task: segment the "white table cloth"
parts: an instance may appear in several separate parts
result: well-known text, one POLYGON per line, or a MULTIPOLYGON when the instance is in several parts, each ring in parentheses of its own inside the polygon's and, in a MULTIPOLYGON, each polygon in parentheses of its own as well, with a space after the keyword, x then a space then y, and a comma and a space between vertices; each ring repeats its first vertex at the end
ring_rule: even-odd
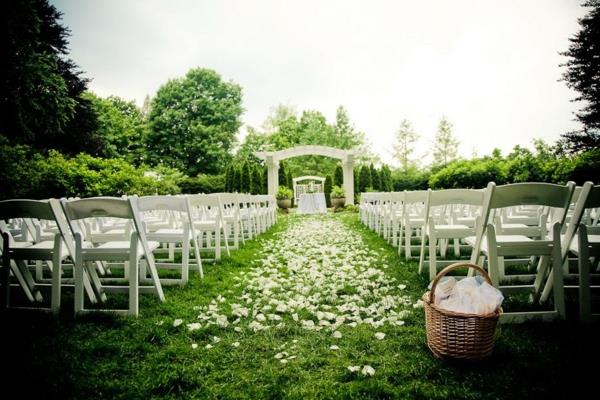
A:
POLYGON ((326 204, 324 193, 305 193, 300 195, 298 203, 298 207, 297 214, 310 214, 327 213, 326 204))

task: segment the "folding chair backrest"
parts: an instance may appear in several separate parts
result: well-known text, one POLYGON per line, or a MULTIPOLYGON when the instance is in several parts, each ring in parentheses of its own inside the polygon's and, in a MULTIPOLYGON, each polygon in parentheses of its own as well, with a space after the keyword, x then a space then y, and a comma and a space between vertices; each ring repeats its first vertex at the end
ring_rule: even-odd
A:
POLYGON ((0 201, 0 219, 4 220, 16 218, 28 218, 48 220, 54 220, 54 214, 50 202, 45 200, 14 199, 12 200, 8 200, 0 201))
POLYGON ((60 203, 58 199, 39 200, 15 199, 11 200, 0 201, 0 220, 16 218, 28 218, 51 221, 55 222, 71 258, 74 259, 75 253, 75 245, 74 238, 60 203))
POLYGON ((421 203, 425 203, 427 197, 428 191, 426 190, 420 190, 416 191, 405 191, 404 194, 404 201, 406 204, 421 203))
POLYGON ((189 213, 189 207, 188 198, 181 196, 165 196, 158 195, 154 196, 145 196, 137 198, 137 205, 139 210, 143 212, 146 211, 158 210, 169 211, 176 211, 185 213, 189 213))
POLYGON ((64 202, 66 215, 71 220, 76 220, 88 218, 93 218, 108 217, 128 219, 134 219, 134 213, 129 200, 115 197, 97 197, 64 202))
POLYGON ((483 206, 484 194, 484 190, 468 189, 445 189, 447 190, 429 191, 429 206, 431 207, 445 205, 466 205, 483 206))

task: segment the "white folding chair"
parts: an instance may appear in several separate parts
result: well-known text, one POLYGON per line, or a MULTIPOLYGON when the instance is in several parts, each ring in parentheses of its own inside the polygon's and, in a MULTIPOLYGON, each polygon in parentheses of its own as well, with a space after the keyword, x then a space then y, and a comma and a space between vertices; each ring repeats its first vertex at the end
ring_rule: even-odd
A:
MULTIPOLYGON (((155 264, 157 268, 176 269, 180 271, 180 278, 161 278, 161 283, 167 285, 177 284, 184 285, 188 282, 190 266, 190 242, 194 251, 195 263, 194 265, 202 278, 203 272, 199 249, 198 238, 194 226, 189 200, 187 196, 158 196, 146 196, 137 198, 137 205, 140 212, 142 213, 143 225, 147 225, 144 217, 148 212, 157 211, 164 211, 169 213, 164 217, 171 219, 171 223, 176 225, 170 228, 161 228, 151 231, 145 228, 147 240, 176 245, 181 245, 182 262, 178 263, 171 262, 167 263, 163 262, 158 262, 155 256, 155 264)), ((141 277, 145 279, 145 272, 141 277)), ((146 271, 142 267, 142 273, 146 271)))
POLYGON ((223 217, 223 208, 219 196, 214 194, 197 194, 188 196, 194 220, 194 227, 197 231, 200 251, 208 251, 214 253, 213 261, 219 261, 221 258, 222 245, 224 244, 227 256, 230 256, 229 244, 225 235, 226 223, 223 217))
MULTIPOLYGON (((423 228, 425 224, 424 209, 424 204, 428 193, 425 189, 420 191, 405 191, 404 195, 402 211, 402 220, 403 234, 405 242, 404 247, 406 260, 412 258, 412 248, 413 250, 412 239, 414 234, 416 238, 420 239, 419 230, 423 228)), ((398 252, 400 255, 402 246, 399 246, 398 252)), ((420 250, 420 243, 415 247, 420 250)))
MULTIPOLYGON (((419 266, 419 273, 421 273, 427 258, 425 255, 425 247, 428 242, 429 246, 428 259, 430 279, 434 279, 437 274, 438 263, 437 256, 438 241, 440 246, 440 251, 446 244, 441 241, 455 240, 458 247, 458 251, 457 258, 460 254, 460 240, 475 235, 475 223, 471 225, 456 223, 455 218, 466 218, 462 213, 459 217, 455 215, 455 206, 474 206, 480 209, 483 206, 484 194, 483 190, 465 189, 452 189, 436 191, 429 189, 427 195, 425 206, 424 215, 426 222, 422 230, 419 266), (438 208, 443 207, 436 219, 434 209, 438 208)), ((452 263, 455 261, 445 261, 444 264, 452 263)), ((441 251, 442 256, 445 254, 441 251)))
MULTIPOLYGON (((577 285, 564 285, 568 289, 579 289, 579 296, 580 318, 587 322, 600 319, 600 314, 591 312, 591 290, 600 288, 591 284, 592 275, 598 278, 598 274, 593 274, 593 269, 597 268, 600 256, 600 228, 591 216, 593 211, 600 209, 600 186, 593 186, 592 182, 587 182, 577 192, 577 200, 566 231, 561 239, 562 251, 563 272, 571 278, 577 277, 579 281, 577 285), (569 254, 574 254, 577 258, 577 275, 569 274, 569 254)), ((542 294, 541 302, 548 298, 552 285, 552 274, 547 281, 542 294)))
POLYGON ((139 312, 139 293, 155 293, 160 300, 164 302, 164 295, 152 252, 159 246, 159 242, 148 242, 146 238, 137 204, 137 198, 133 197, 127 199, 110 197, 98 197, 92 198, 61 202, 74 234, 76 247, 74 275, 75 279, 75 314, 93 311, 105 311, 138 316, 139 312), (109 241, 94 247, 87 241, 84 234, 75 222, 91 218, 118 218, 131 221, 133 228, 128 241, 109 241), (128 292, 129 297, 128 309, 86 309, 84 298, 84 273, 89 274, 94 285, 101 293, 112 292, 128 292), (98 277, 96 262, 122 262, 128 272, 125 276, 125 285, 110 285, 108 281, 104 282, 98 277), (142 286, 139 281, 140 263, 144 259, 150 272, 152 286, 142 286))
POLYGON ((494 285, 506 294, 527 291, 532 295, 538 295, 546 280, 550 261, 552 262, 553 283, 552 288, 554 304, 553 310, 514 312, 505 312, 501 317, 501 322, 521 322, 531 319, 539 319, 546 320, 565 317, 564 286, 561 259, 560 231, 570 204, 575 185, 571 182, 564 186, 544 183, 521 183, 497 186, 491 181, 486 190, 481 222, 477 228, 477 236, 465 239, 472 246, 471 263, 483 263, 483 259, 487 258, 489 275, 494 285), (554 219, 552 223, 553 238, 535 239, 522 235, 497 235, 491 216, 495 210, 522 205, 530 205, 557 208, 554 219), (506 279, 510 282, 521 281, 526 277, 521 276, 507 277, 504 270, 504 257, 523 257, 540 256, 533 284, 512 285, 501 285, 506 279))
MULTIPOLYGON (((45 262, 51 274, 51 295, 50 310, 55 313, 59 312, 61 300, 61 287, 65 283, 63 277, 63 263, 68 259, 72 265, 75 255, 75 245, 62 210, 59 201, 54 199, 43 201, 14 199, 0 202, 0 220, 6 220, 19 218, 39 222, 43 221, 52 222, 58 231, 50 237, 42 237, 38 230, 37 239, 32 242, 15 241, 6 224, 0 224, 3 238, 2 245, 3 266, 2 277, 2 284, 4 292, 2 297, 4 306, 10 306, 10 275, 11 271, 25 295, 30 302, 41 302, 43 298, 39 288, 48 285, 39 273, 34 280, 27 264, 28 261, 38 261, 45 262)), ((83 281, 85 289, 93 302, 97 300, 86 275, 83 281)))

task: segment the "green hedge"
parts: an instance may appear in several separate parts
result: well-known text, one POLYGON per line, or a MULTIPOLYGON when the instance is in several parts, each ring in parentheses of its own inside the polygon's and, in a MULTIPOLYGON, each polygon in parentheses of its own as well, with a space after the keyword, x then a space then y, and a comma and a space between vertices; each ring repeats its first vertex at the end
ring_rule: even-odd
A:
POLYGON ((91 156, 83 153, 73 157, 67 157, 56 151, 52 150, 46 154, 36 153, 28 146, 11 144, 4 138, 0 137, 0 185, 2 189, 0 195, 3 199, 12 198, 32 198, 36 199, 68 197, 117 196, 125 194, 149 195, 154 194, 175 194, 181 192, 178 184, 183 176, 179 171, 165 167, 152 168, 151 176, 144 176, 150 170, 146 167, 137 168, 121 159, 105 159, 91 156))

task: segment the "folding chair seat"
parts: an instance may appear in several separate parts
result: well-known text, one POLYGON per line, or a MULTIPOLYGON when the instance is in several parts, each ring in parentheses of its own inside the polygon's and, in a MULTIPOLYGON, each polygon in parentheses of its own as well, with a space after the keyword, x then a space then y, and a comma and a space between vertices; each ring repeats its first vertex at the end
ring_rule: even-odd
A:
MULTIPOLYGON (((16 242, 4 221, 0 226, 3 238, 2 247, 3 268, 2 270, 3 304, 6 307, 10 305, 10 273, 14 276, 28 300, 33 303, 43 301, 43 296, 39 289, 50 285, 51 291, 50 311, 58 313, 61 301, 61 287, 69 282, 63 277, 63 264, 67 262, 72 265, 75 256, 75 246, 62 210, 58 200, 8 200, 0 202, 0 220, 6 220, 20 218, 27 220, 39 227, 42 221, 53 222, 45 226, 54 226, 57 231, 50 237, 38 234, 36 240, 29 242, 16 242), (47 266, 51 276, 49 283, 44 279, 42 273, 32 276, 28 263, 36 260, 36 268, 41 273, 42 261, 47 266)), ((89 281, 86 276, 84 280, 85 289, 93 302, 97 301, 89 281)))
POLYGON ((75 314, 104 311, 138 316, 139 312, 139 293, 155 293, 160 300, 164 302, 164 295, 152 252, 159 246, 158 242, 148 241, 145 234, 137 205, 137 198, 96 197, 62 202, 63 208, 68 219, 75 238, 76 249, 74 274, 75 278, 75 314), (94 247, 76 222, 82 220, 109 217, 131 221, 132 230, 127 241, 116 240, 103 243, 94 247), (95 289, 104 295, 109 292, 125 292, 129 294, 128 309, 87 309, 85 306, 83 277, 88 273, 95 289), (112 279, 99 279, 97 262, 119 262, 123 264, 124 278, 120 280, 112 279), (140 271, 142 262, 146 262, 144 267, 149 269, 151 285, 140 285, 140 271))
POLYGON ((565 317, 564 289, 563 274, 561 266, 561 251, 560 234, 574 189, 574 183, 570 182, 565 186, 542 183, 522 183, 498 186, 490 182, 486 190, 481 224, 477 226, 477 236, 465 239, 473 248, 470 262, 483 264, 483 259, 487 259, 488 271, 493 284, 507 295, 518 292, 527 292, 533 297, 538 297, 550 273, 552 274, 553 309, 540 311, 506 312, 500 317, 502 322, 520 322, 531 319, 539 319, 546 320, 565 317), (521 205, 549 207, 556 208, 551 224, 552 238, 534 239, 524 235, 497 235, 492 216, 493 212, 506 207, 523 206, 521 205), (536 255, 539 259, 535 274, 525 275, 507 276, 504 269, 504 261, 506 257, 531 257, 536 255), (504 285, 505 282, 525 283, 526 279, 528 284, 504 285), (533 278, 533 284, 528 280, 533 278))
MULTIPOLYGON (((199 251, 198 236, 195 230, 188 198, 185 196, 145 196, 137 198, 137 205, 138 209, 142 214, 142 220, 146 230, 146 237, 148 241, 154 241, 171 245, 181 245, 178 249, 181 251, 182 259, 181 263, 176 263, 172 262, 168 263, 155 261, 157 268, 176 269, 180 271, 180 278, 161 278, 161 283, 167 285, 177 284, 182 285, 186 284, 189 278, 189 274, 190 266, 195 266, 200 276, 203 277, 202 265, 199 251), (161 228, 149 231, 144 217, 148 214, 157 211, 161 211, 168 212, 168 216, 164 216, 172 221, 172 227, 161 228), (190 250, 194 250, 195 264, 190 264, 190 250)), ((145 278, 145 272, 142 268, 142 278, 145 278)), ((156 224, 155 227, 162 224, 156 224)))
MULTIPOLYGON (((460 241, 475 234, 475 227, 476 223, 472 226, 465 224, 454 223, 455 213, 454 206, 473 206, 481 208, 483 206, 484 192, 480 190, 466 189, 452 189, 436 191, 427 190, 427 193, 424 215, 426 223, 422 230, 421 245, 419 267, 419 273, 421 273, 426 262, 425 249, 426 244, 429 243, 428 262, 430 279, 434 279, 437 274, 437 269, 440 264, 437 259, 437 249, 439 244, 441 256, 445 257, 445 252, 443 248, 451 238, 459 249, 455 249, 455 256, 460 257, 460 241), (440 212, 437 219, 434 212, 436 209, 440 212)), ((444 261, 444 265, 454 262, 452 261, 444 261)))

